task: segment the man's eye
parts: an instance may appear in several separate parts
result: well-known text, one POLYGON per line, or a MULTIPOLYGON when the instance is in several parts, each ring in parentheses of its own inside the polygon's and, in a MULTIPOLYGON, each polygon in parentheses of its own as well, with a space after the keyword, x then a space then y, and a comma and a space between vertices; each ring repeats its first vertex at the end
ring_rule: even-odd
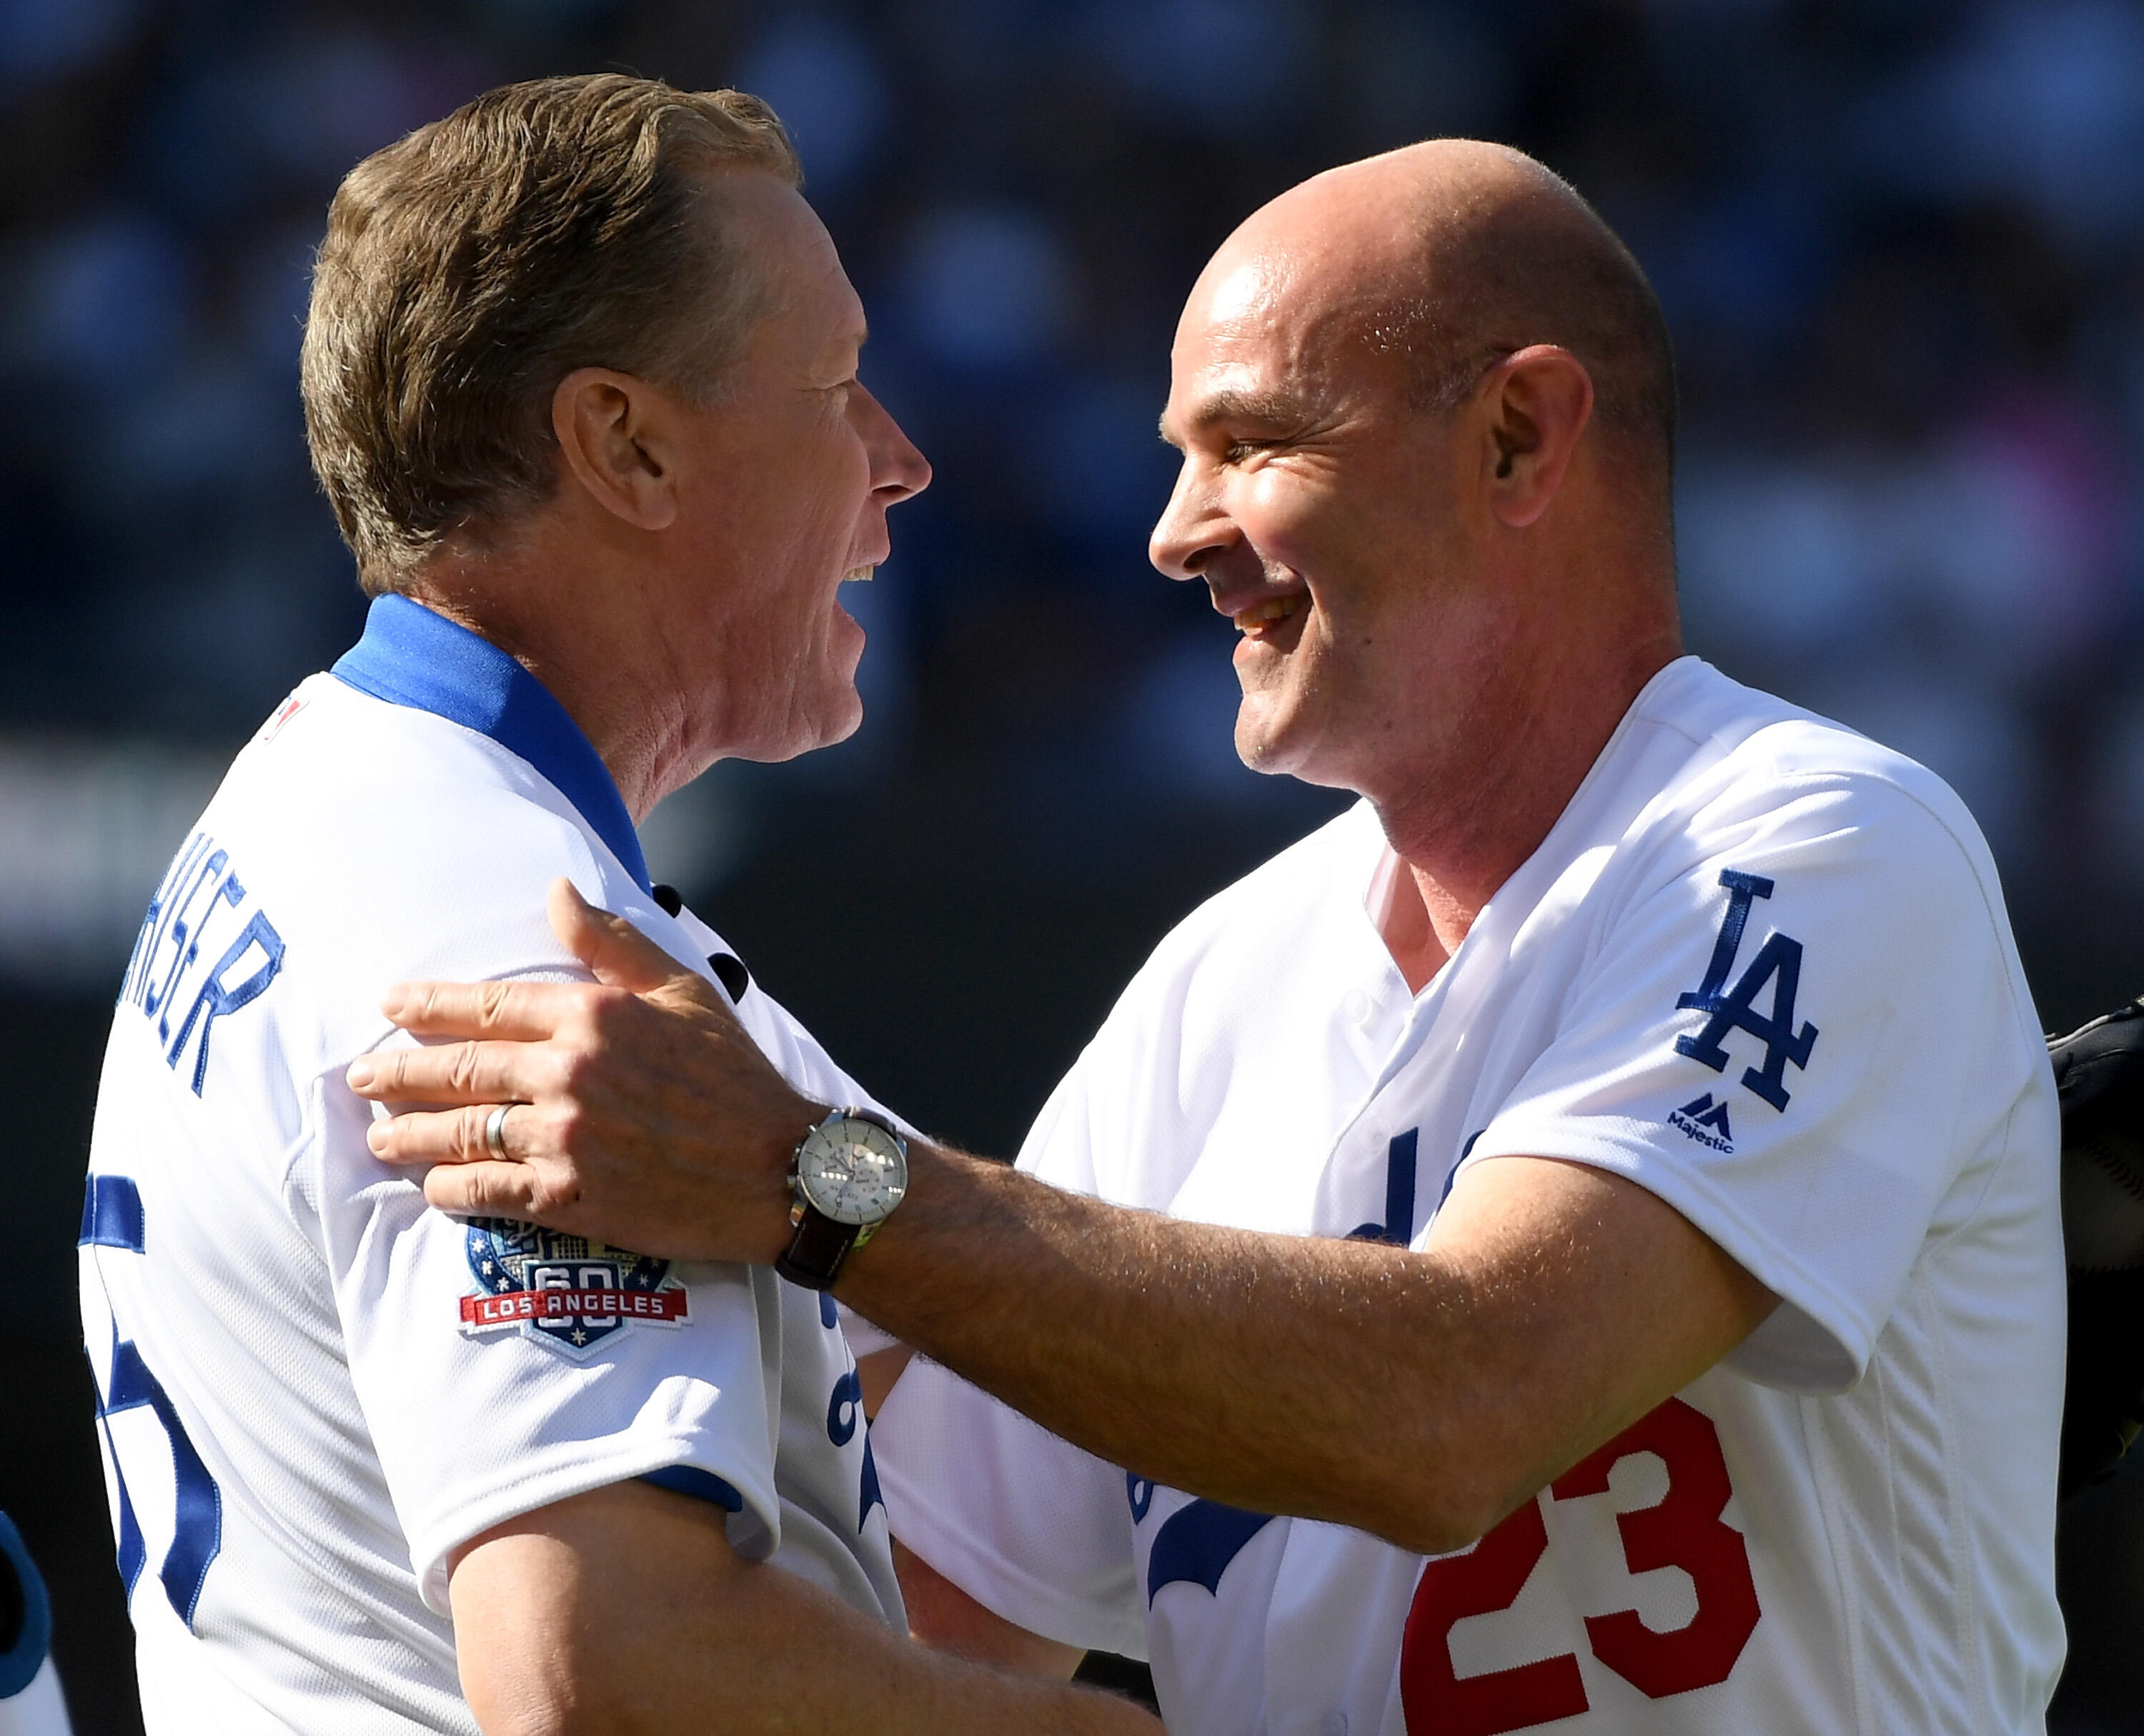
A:
POLYGON ((1224 448, 1223 462, 1232 464, 1241 464, 1255 454, 1270 449, 1271 443, 1262 441, 1233 441, 1224 448))

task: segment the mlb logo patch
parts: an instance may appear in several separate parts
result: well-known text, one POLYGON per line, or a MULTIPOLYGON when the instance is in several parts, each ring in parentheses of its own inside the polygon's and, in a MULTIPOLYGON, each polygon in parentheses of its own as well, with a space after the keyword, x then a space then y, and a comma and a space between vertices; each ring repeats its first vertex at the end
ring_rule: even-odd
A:
POLYGON ((461 1329, 474 1333, 511 1327, 548 1343, 571 1357, 583 1357, 628 1326, 647 1325, 673 1328, 689 1317, 687 1292, 682 1286, 668 1282, 671 1263, 579 1237, 511 1220, 481 1218, 467 1222, 464 1248, 479 1291, 459 1300, 461 1329))
POLYGON ((256 744, 264 744, 272 740, 293 717, 304 707, 307 702, 294 693, 285 700, 275 713, 260 727, 255 738, 256 744))

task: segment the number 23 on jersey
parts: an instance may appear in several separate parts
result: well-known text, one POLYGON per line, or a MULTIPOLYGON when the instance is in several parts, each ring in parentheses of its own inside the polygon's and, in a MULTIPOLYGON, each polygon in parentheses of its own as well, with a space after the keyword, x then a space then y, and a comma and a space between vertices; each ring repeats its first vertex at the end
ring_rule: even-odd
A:
POLYGON ((1726 1681, 1761 1616, 1744 1537, 1721 1517, 1732 1491, 1717 1432, 1708 1416, 1673 1397, 1553 1482, 1544 1496, 1527 1501, 1466 1553, 1432 1560, 1423 1570, 1406 1622, 1401 1662, 1402 1699, 1409 1736, 1493 1736, 1582 1714, 1591 1709, 1576 1654, 1569 1651, 1513 1667, 1461 1677, 1455 1669, 1450 1636, 1457 1622, 1511 1609, 1549 1546, 1541 1500, 1567 1500, 1608 1492, 1612 1466, 1634 1454, 1655 1454, 1667 1469, 1667 1492, 1657 1504, 1615 1515, 1625 1566, 1633 1575, 1672 1565, 1686 1572, 1695 1592, 1695 1614, 1684 1626, 1660 1632, 1645 1624, 1634 1609, 1584 1618, 1585 1638, 1593 1658, 1650 1699, 1658 1699, 1726 1681))

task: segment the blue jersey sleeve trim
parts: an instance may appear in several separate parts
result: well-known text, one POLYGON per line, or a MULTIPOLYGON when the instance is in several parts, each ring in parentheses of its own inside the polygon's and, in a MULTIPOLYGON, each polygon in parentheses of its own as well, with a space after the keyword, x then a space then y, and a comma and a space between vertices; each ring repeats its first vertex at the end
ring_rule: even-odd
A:
POLYGON ((714 1504, 732 1513, 741 1512, 744 1505, 742 1495, 728 1482, 705 1471, 688 1466, 672 1466, 645 1474, 638 1480, 673 1492, 714 1504))
POLYGON ((92 1174, 86 1178, 85 1195, 78 1245, 112 1247, 139 1253, 146 1252, 145 1218, 137 1184, 127 1176, 92 1174))
POLYGON ((11 1575, 18 1584, 22 1606, 22 1620, 12 1637, 0 1633, 0 1639, 7 1639, 7 1649, 0 1651, 0 1702, 11 1698, 24 1690, 38 1674, 48 1654, 51 1634, 51 1612, 47 1592, 13 1523, 0 1512, 0 1574, 11 1575))
POLYGON ((548 689, 516 660, 484 637, 405 597, 390 593, 373 600, 362 637, 330 672, 350 687, 394 704, 432 712, 489 737, 529 763, 558 790, 647 892, 652 886, 639 841, 615 781, 583 732, 548 689))

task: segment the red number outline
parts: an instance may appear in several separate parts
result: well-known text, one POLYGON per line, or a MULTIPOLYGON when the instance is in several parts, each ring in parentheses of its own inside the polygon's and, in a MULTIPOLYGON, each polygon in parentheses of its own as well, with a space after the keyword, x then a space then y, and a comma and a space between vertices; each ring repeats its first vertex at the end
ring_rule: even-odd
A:
POLYGON ((1409 1736, 1492 1736, 1586 1712, 1589 1705, 1576 1655, 1568 1653, 1506 1669, 1463 1678, 1456 1675, 1448 1642, 1449 1629, 1462 1618, 1509 1609, 1549 1545, 1538 1500, 1529 1500, 1482 1538, 1467 1555, 1442 1557, 1426 1563, 1404 1629, 1400 1670, 1402 1706, 1409 1736))
MULTIPOLYGON (((1652 1452, 1668 1467, 1668 1490, 1654 1505, 1615 1515, 1625 1565, 1632 1575, 1673 1565, 1690 1574, 1696 1595, 1696 1614, 1684 1627, 1663 1632, 1647 1628, 1633 1609, 1583 1619, 1590 1648, 1598 1661, 1655 1700, 1725 1681, 1761 1618, 1744 1538, 1720 1516, 1733 1491, 1715 1427, 1710 1418, 1678 1398, 1672 1398, 1554 1481, 1547 1493, 1563 1500, 1608 1492, 1613 1465, 1634 1454, 1652 1452)), ((1460 1619, 1510 1609, 1549 1545, 1538 1496, 1493 1529, 1467 1554, 1427 1562, 1404 1626, 1400 1672, 1402 1707, 1409 1736, 1496 1736, 1590 1710, 1575 1652, 1472 1677, 1457 1678, 1451 1658, 1449 1631, 1460 1619)))

